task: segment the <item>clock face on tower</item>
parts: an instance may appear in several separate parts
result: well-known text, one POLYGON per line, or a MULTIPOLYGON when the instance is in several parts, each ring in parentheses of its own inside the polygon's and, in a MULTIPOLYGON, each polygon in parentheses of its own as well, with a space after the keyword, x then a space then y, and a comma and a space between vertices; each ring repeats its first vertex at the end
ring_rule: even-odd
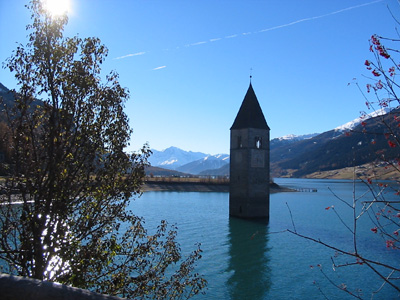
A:
POLYGON ((252 150, 251 153, 251 167, 256 168, 264 168, 265 166, 265 151, 261 150, 252 150))

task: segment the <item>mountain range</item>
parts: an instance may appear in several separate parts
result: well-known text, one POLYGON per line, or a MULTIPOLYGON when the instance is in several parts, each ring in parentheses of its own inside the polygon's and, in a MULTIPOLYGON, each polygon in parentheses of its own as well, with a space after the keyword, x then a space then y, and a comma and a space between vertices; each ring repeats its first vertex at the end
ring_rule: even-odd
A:
POLYGON ((229 154, 223 154, 211 155, 199 152, 186 151, 175 147, 170 147, 166 149, 161 151, 152 149, 153 154, 150 156, 149 161, 152 166, 166 169, 173 170, 184 173, 195 175, 199 175, 206 170, 215 170, 229 164, 229 154))
MULTIPOLYGON (((155 175, 165 176, 168 172, 169 175, 182 176, 183 174, 190 175, 215 176, 229 176, 229 154, 220 154, 212 155, 200 152, 186 151, 172 146, 161 151, 152 149, 152 154, 149 159, 152 169, 146 172, 155 175), (176 171, 175 173, 171 171, 176 171)), ((283 145, 288 145, 300 140, 308 139, 319 134, 311 134, 298 136, 294 135, 289 135, 271 140, 271 148, 283 145)))
MULTIPOLYGON (((393 116, 399 113, 400 109, 394 109, 389 113, 390 109, 384 109, 349 122, 336 128, 319 134, 315 133, 300 136, 290 135, 270 140, 271 177, 306 177, 317 172, 322 172, 357 166, 375 162, 380 156, 376 153, 384 151, 386 159, 394 159, 398 157, 398 149, 389 146, 384 134, 386 123, 393 128, 398 126, 397 122, 393 116)), ((161 151, 153 150, 153 155, 150 159, 152 165, 190 174, 197 175, 229 176, 229 155, 225 154, 213 155, 197 152, 185 151, 175 147, 171 147, 161 151), (169 156, 170 152, 174 154, 169 156)))

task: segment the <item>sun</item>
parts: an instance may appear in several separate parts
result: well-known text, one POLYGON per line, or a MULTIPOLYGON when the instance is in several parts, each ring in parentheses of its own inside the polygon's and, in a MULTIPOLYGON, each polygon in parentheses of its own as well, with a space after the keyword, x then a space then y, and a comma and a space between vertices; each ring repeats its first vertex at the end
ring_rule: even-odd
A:
POLYGON ((70 0, 42 0, 45 9, 51 16, 55 17, 60 16, 66 13, 70 10, 70 0))

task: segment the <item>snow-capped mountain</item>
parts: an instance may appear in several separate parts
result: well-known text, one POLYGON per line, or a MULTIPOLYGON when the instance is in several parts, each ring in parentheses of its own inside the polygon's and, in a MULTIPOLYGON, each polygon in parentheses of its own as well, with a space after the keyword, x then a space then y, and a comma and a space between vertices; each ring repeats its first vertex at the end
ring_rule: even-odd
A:
POLYGON ((204 170, 211 169, 216 169, 221 167, 229 163, 229 154, 221 154, 211 155, 199 152, 186 151, 176 147, 170 147, 166 149, 161 151, 152 149, 153 154, 150 156, 149 160, 152 166, 157 167, 165 168, 166 169, 177 170, 181 172, 193 174, 197 174, 204 170))
POLYGON ((309 139, 319 134, 320 133, 311 133, 313 134, 297 135, 291 134, 287 135, 277 138, 277 139, 281 141, 284 140, 296 140, 296 141, 300 140, 309 139))
POLYGON ((384 115, 391 111, 394 108, 385 107, 368 114, 364 115, 349 122, 335 128, 334 130, 337 131, 346 131, 354 129, 355 127, 369 119, 375 117, 384 115))
POLYGON ((177 168, 177 170, 184 173, 188 173, 196 175, 206 170, 211 170, 218 169, 228 164, 229 162, 229 155, 225 154, 220 154, 216 155, 210 155, 177 168))
POLYGON ((179 167, 191 162, 201 159, 209 155, 199 152, 186 151, 176 147, 170 147, 161 151, 152 149, 153 154, 150 156, 149 161, 152 166, 160 167, 168 169, 175 170, 179 167))
POLYGON ((384 151, 386 160, 394 159, 398 157, 398 149, 394 148, 389 145, 384 133, 387 132, 387 126, 395 129, 398 125, 397 120, 392 116, 400 114, 400 109, 388 110, 384 109, 376 112, 362 118, 358 118, 334 129, 320 134, 312 138, 291 143, 282 143, 274 148, 271 140, 271 150, 270 154, 271 162, 271 173, 273 177, 302 177, 314 173, 362 165, 368 163, 381 159, 377 153, 384 151), (345 133, 351 129, 351 133, 347 134, 345 133), (391 110, 390 114, 386 113, 391 110))
POLYGON ((291 134, 276 138, 272 139, 270 142, 270 144, 271 150, 275 148, 288 145, 299 141, 306 140, 310 139, 320 134, 318 133, 311 133, 313 134, 297 135, 291 134))

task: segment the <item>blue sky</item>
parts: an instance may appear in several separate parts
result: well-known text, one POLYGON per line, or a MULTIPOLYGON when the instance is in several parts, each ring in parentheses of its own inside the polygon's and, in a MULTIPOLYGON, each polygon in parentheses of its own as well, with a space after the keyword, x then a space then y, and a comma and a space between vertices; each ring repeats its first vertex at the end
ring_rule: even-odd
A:
MULTIPOLYGON (((104 75, 115 69, 120 75, 120 84, 130 90, 131 98, 125 105, 133 131, 130 150, 137 150, 147 141, 153 149, 161 150, 170 146, 213 154, 229 152, 229 131, 248 87, 250 71, 253 75, 252 84, 271 130, 271 139, 292 133, 297 135, 327 131, 358 117, 360 112, 366 109, 363 98, 355 85, 347 85, 356 77, 361 86, 365 86, 367 72, 363 61, 373 58, 369 48, 369 38, 374 33, 392 37, 396 36, 395 25, 387 7, 399 17, 400 7, 397 0, 222 0, 70 0, 72 8, 65 35, 98 36, 109 49, 109 56, 103 66, 104 75)), ((27 43, 25 26, 30 22, 30 13, 24 6, 25 0, 0 0, 0 61, 4 62, 18 43, 27 43)), ((6 69, 0 69, 0 81, 9 88, 15 88, 15 79, 6 69)))

